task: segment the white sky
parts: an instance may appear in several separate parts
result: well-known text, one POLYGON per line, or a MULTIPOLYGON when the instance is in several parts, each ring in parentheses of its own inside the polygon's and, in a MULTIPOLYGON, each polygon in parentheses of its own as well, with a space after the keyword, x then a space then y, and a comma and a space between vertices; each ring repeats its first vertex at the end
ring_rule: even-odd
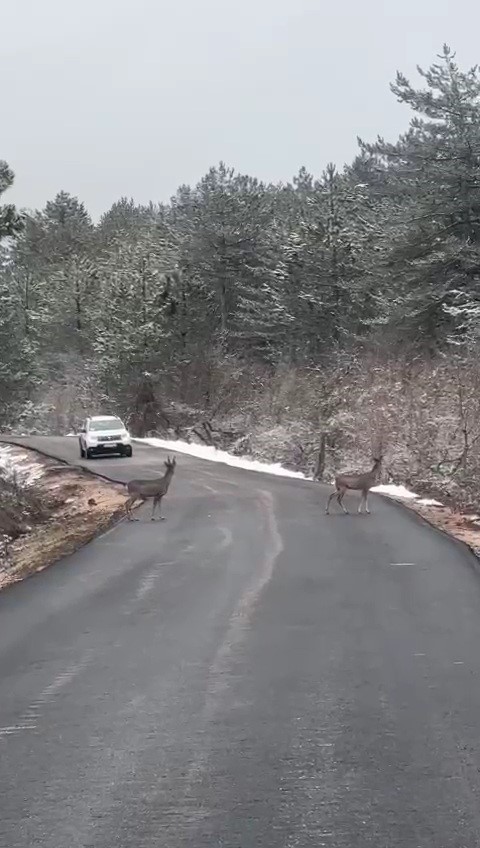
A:
POLYGON ((41 207, 61 189, 81 197, 95 218, 123 194, 138 201, 167 200, 179 184, 196 182, 218 160, 266 180, 289 180, 302 164, 318 175, 329 160, 341 165, 355 155, 357 134, 370 141, 379 133, 393 139, 408 126, 409 110, 397 104, 388 87, 398 68, 415 79, 415 65, 429 66, 445 41, 455 50, 461 67, 472 66, 480 57, 480 4, 474 0, 362 0, 145 0, 15 0, 2 4, 0 50, 3 113, 0 154, 16 171, 16 185, 4 198, 26 207, 41 207))

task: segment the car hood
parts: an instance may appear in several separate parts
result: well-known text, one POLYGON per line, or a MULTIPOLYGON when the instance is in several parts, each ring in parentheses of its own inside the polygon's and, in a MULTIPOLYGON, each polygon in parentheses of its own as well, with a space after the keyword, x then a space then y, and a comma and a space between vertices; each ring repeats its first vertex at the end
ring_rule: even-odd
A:
POLYGON ((88 437, 93 437, 99 439, 106 436, 116 436, 120 438, 122 436, 128 435, 127 431, 116 428, 116 429, 97 431, 89 431, 88 437))

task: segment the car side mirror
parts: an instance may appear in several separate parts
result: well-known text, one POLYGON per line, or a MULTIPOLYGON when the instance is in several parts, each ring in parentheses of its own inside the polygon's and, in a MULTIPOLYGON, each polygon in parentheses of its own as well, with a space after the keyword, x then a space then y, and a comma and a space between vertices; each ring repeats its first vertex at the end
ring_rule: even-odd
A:
POLYGON ((79 432, 82 433, 86 433, 86 429, 85 428, 81 428, 79 432))

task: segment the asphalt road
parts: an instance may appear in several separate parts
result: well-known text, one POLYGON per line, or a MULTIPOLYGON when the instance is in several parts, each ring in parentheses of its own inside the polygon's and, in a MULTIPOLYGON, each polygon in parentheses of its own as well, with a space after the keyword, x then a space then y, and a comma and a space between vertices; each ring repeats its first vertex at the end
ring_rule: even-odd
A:
MULTIPOLYGON (((57 566, 0 593, 0 845, 9 848, 293 848, 474 848, 480 844, 480 580, 470 555, 410 513, 378 497, 372 499, 372 516, 323 515, 326 487, 251 473, 178 455, 177 471, 164 507, 165 522, 149 523, 149 506, 142 508, 145 521, 121 524, 57 566)), ((164 452, 137 445, 133 459, 93 460, 88 466, 122 481, 161 470, 164 452)), ((76 439, 30 439, 28 443, 77 462, 76 439)))

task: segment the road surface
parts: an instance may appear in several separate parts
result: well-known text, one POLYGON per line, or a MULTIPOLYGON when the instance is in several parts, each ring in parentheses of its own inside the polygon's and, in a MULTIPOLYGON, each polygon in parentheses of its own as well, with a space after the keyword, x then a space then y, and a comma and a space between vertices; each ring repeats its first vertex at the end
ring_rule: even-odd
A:
MULTIPOLYGON (((177 471, 164 507, 166 522, 149 523, 149 506, 142 508, 145 521, 121 524, 58 565, 0 594, 0 845, 9 848, 295 848, 472 848, 480 844, 480 580, 471 558, 460 546, 423 524, 416 516, 376 496, 371 517, 323 513, 327 487, 238 470, 178 455, 177 471)), ((136 445, 133 459, 92 460, 87 466, 122 481, 162 470, 164 452, 136 445)), ((78 463, 76 439, 30 439, 26 443, 78 463)))

